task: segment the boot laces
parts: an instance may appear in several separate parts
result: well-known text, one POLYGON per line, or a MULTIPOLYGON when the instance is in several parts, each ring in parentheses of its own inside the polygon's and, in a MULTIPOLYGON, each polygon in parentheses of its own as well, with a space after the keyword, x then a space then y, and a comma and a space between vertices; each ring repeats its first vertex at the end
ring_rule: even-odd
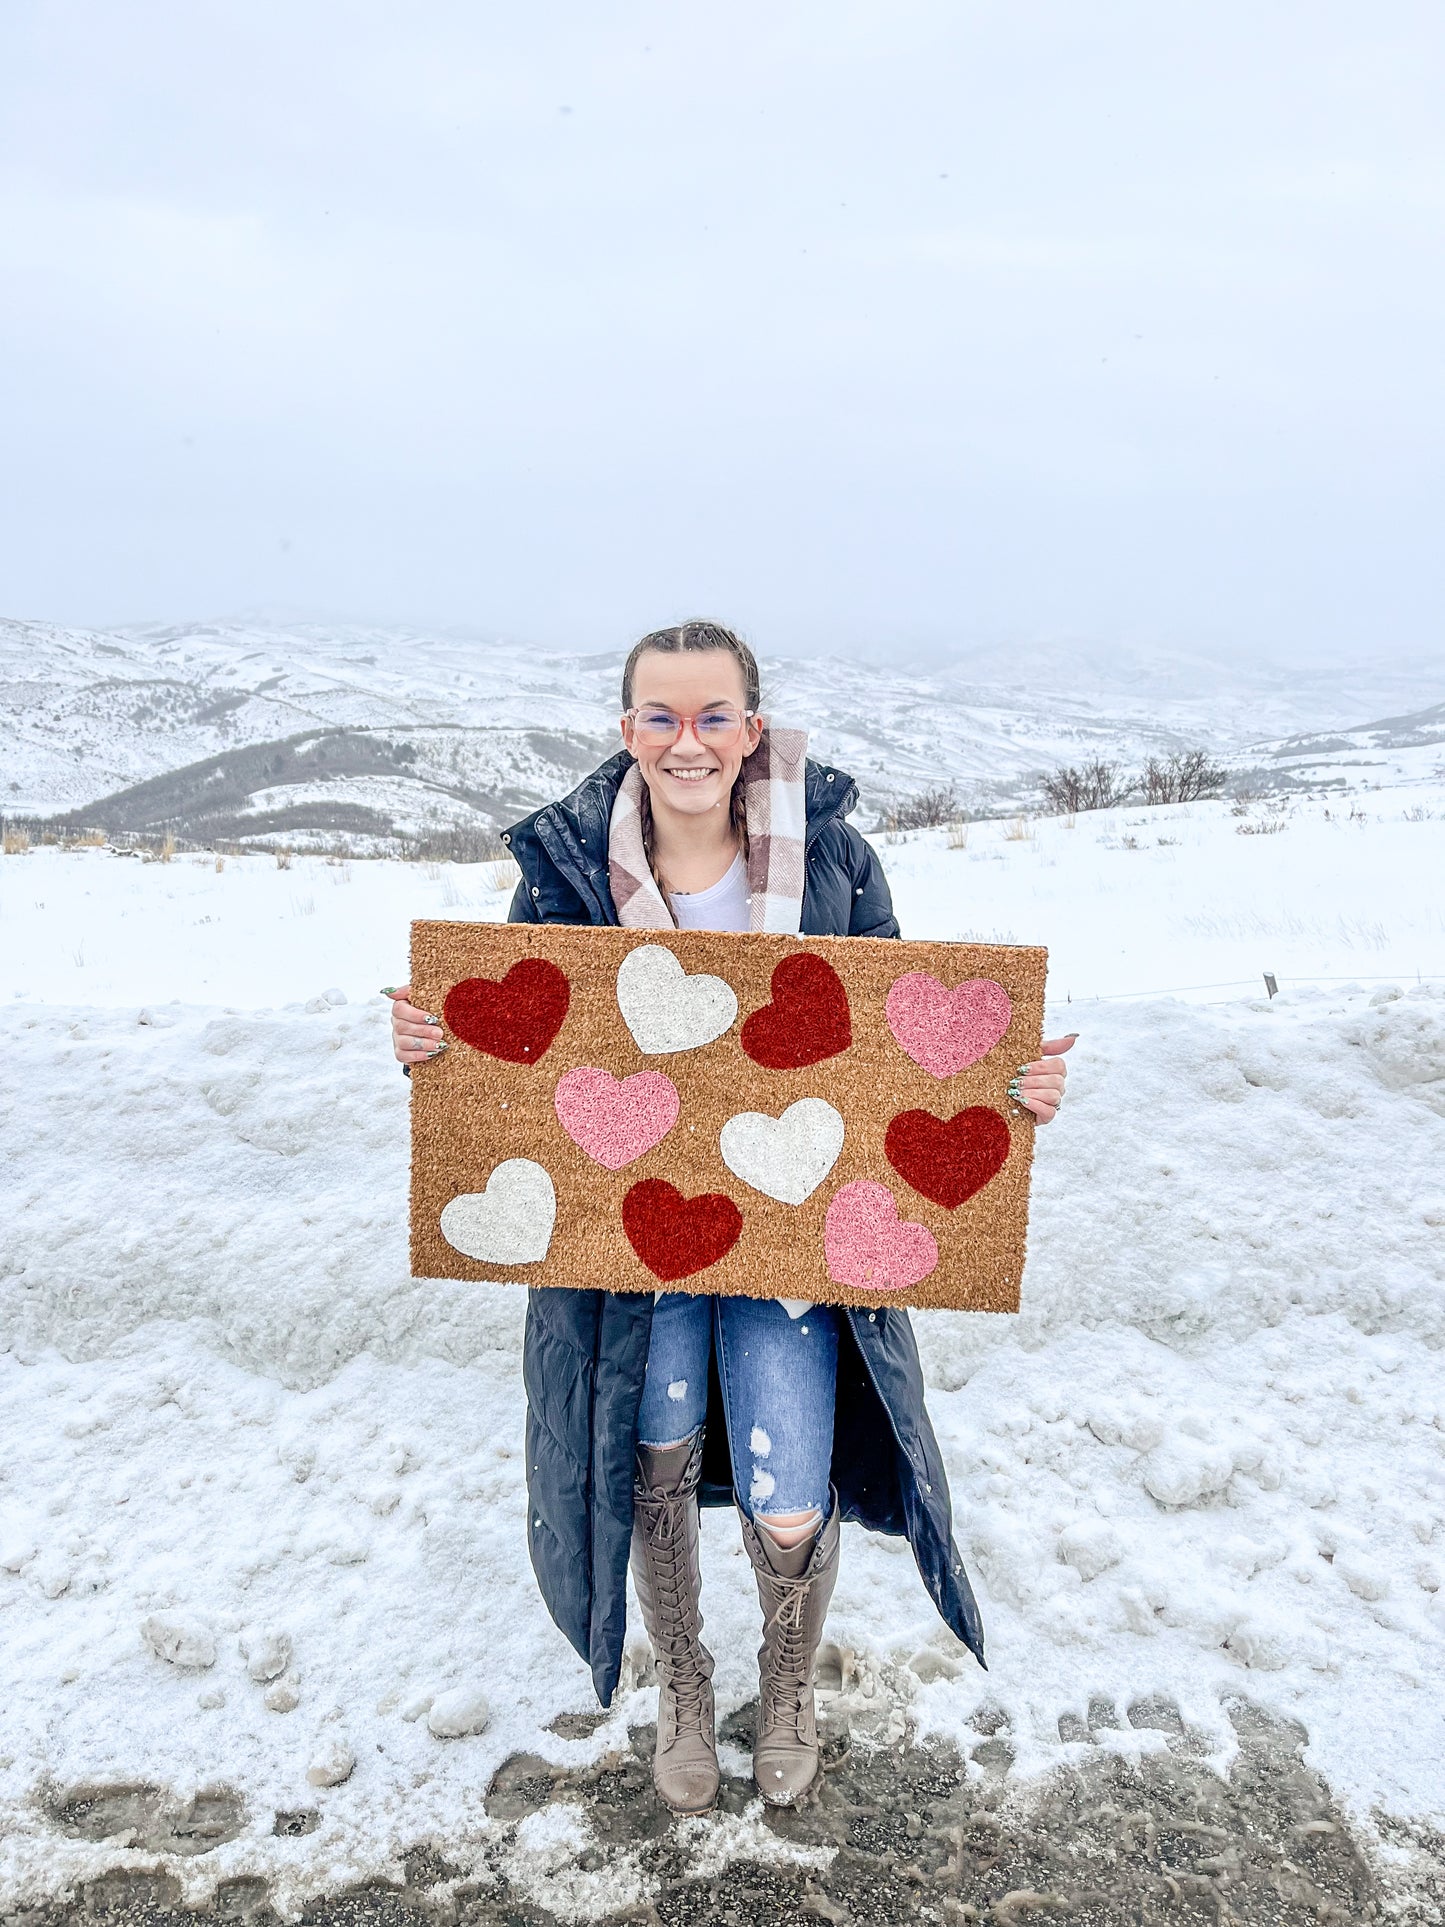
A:
POLYGON ((650 1572, 656 1604, 658 1656, 668 1664, 668 1680, 677 1708, 677 1730, 702 1730, 703 1700, 707 1677, 701 1666, 698 1634, 687 1554, 686 1518, 690 1499, 683 1494, 646 1495, 656 1514, 646 1529, 650 1572))
POLYGON ((794 1580, 774 1580, 781 1597, 764 1630, 771 1636, 767 1683, 766 1725, 785 1722, 796 1731, 800 1723, 809 1684, 810 1657, 807 1651, 802 1615, 814 1581, 804 1576, 794 1580))

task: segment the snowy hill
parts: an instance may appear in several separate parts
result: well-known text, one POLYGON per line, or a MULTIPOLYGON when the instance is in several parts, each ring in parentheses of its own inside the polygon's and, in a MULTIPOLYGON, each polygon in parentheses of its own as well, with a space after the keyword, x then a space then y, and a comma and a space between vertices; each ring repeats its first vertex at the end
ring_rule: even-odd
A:
POLYGON ((229 624, 182 630, 148 629, 106 636, 0 621, 0 710, 9 744, 1 801, 13 812, 61 812, 121 793, 127 801, 108 814, 116 827, 145 827, 189 805, 188 783, 135 795, 136 788, 180 771, 221 788, 231 810, 286 821, 311 812, 323 829, 328 812, 359 810, 387 827, 436 819, 463 821, 489 802, 502 811, 593 765, 601 751, 602 677, 582 664, 480 644, 424 643, 398 633, 354 629, 340 633, 229 624), (271 745, 273 756, 244 756, 271 745))
MULTIPOLYGON (((497 638, 260 619, 97 633, 0 620, 0 725, 7 740, 0 803, 10 814, 82 812, 108 829, 173 830, 194 840, 287 838, 299 844, 370 840, 452 826, 485 831, 569 787, 613 746, 621 654, 549 654, 497 638)), ((1039 771, 1097 756, 1131 765, 1152 753, 1198 744, 1230 763, 1266 767, 1265 787, 1288 780, 1287 763, 1361 748, 1351 733, 1358 717, 1441 704, 1445 667, 1429 658, 1301 671, 1092 647, 1055 646, 1028 651, 974 650, 944 664, 871 664, 819 657, 765 661, 766 702, 779 717, 809 722, 817 751, 858 776, 867 816, 878 817, 891 799, 952 781, 964 806, 981 811, 1031 803, 1039 771)))

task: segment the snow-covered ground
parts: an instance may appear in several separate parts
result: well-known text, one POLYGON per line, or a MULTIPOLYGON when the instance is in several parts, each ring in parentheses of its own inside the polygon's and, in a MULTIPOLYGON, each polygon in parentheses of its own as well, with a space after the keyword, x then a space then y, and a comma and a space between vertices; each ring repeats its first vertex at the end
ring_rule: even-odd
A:
MULTIPOLYGON (((1350 790, 1237 805, 1222 801, 1055 817, 1007 818, 877 839, 908 936, 1048 944, 1051 994, 1059 1001, 1182 990, 1225 996, 1262 985, 1263 971, 1287 979, 1411 980, 1445 972, 1445 910, 1440 856, 1445 827, 1445 752, 1437 746, 1395 753, 1350 790)), ((0 863, 1 995, 42 1002, 279 1005, 336 986, 354 1003, 405 973, 407 923, 414 917, 503 917, 517 872, 510 863, 418 865, 296 857, 282 870, 272 856, 176 855, 170 863, 44 846, 0 863)))
MULTIPOLYGON (((403 980, 408 918, 504 914, 506 875, 488 868, 132 857, 44 848, 0 859, 0 1134, 7 1178, 0 1234, 0 1897, 52 1895, 116 1860, 117 1849, 62 1836, 52 1815, 76 1791, 117 1782, 235 1794, 235 1838, 169 1865, 193 1902, 242 1872, 266 1876, 279 1909, 373 1873, 430 1833, 460 1865, 489 1837, 482 1796, 495 1766, 520 1748, 559 1761, 599 1757, 651 1709, 640 1687, 586 1740, 548 1732, 557 1715, 592 1705, 588 1678, 537 1599, 525 1552, 519 1291, 409 1278, 405 1245, 406 1085, 387 1056, 381 984, 403 980), (485 1731, 459 1738, 443 1730, 478 1692, 491 1706, 485 1731), (315 1808, 313 1832, 276 1837, 275 1814, 315 1808)), ((981 1674, 937 1621, 902 1545, 849 1532, 829 1630, 847 1683, 971 1749, 1002 1707, 1025 1774, 1079 1754, 1067 1716, 1113 1699, 1120 1750, 1163 1743, 1123 1718, 1134 1699, 1167 1694, 1223 1766, 1236 1743, 1221 1703, 1241 1693, 1304 1723, 1310 1760, 1356 1815, 1445 1816, 1445 786, 1438 748, 1357 773, 1351 794, 1233 813, 1227 804, 972 826, 961 849, 942 830, 881 846, 908 934, 1048 943, 1055 1030, 1079 1030, 1065 1112, 1040 1141, 1024 1311, 1012 1320, 930 1312, 915 1319, 965 1552, 982 1599, 991 1671, 981 1674)), ((753 1695, 756 1604, 731 1517, 705 1521, 706 1613, 724 1711, 753 1695)), ((578 1919, 622 1889, 589 1890, 578 1853, 529 1822, 510 1849, 513 1879, 578 1919)))

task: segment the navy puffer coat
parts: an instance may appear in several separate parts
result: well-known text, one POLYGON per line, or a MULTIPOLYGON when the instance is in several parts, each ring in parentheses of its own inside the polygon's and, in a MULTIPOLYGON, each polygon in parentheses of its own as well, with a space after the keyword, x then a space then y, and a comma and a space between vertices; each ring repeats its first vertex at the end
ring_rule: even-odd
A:
MULTIPOLYGON (((652 1294, 539 1286, 530 1290, 524 1343, 530 1554, 544 1599, 557 1624, 590 1667, 600 1701, 607 1707, 617 1686, 624 1642, 636 1431, 653 1310, 652 1294)), ((907 1536, 926 1586, 945 1622, 983 1663, 980 1617, 952 1535, 950 1500, 942 1460, 927 1412, 917 1348, 905 1309, 847 1310, 841 1323, 832 1472, 842 1518, 883 1533, 907 1536)), ((617 924, 608 881, 607 842, 612 804, 631 757, 623 751, 591 775, 569 796, 530 815, 504 836, 523 873, 509 914, 512 921, 617 924)), ((806 772, 806 881, 801 928, 806 935, 899 935, 886 880, 873 851, 844 818, 857 801, 856 787, 845 773, 809 761, 806 772)), ((720 1391, 714 1370, 709 1396, 701 1504, 731 1505, 733 1494, 720 1391)))

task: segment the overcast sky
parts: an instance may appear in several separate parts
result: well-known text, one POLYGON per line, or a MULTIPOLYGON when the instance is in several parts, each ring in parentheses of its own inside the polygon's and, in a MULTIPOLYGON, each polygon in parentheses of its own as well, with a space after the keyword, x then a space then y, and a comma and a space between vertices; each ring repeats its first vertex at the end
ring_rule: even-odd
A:
POLYGON ((4 0, 0 8, 0 613, 87 623, 224 614, 267 603, 601 647, 692 612, 738 622, 768 651, 1082 638, 1281 654, 1442 648, 1445 379, 1445 11, 1436 0, 1214 0, 1186 7, 1152 0, 788 0, 619 4, 454 0, 4 0))

